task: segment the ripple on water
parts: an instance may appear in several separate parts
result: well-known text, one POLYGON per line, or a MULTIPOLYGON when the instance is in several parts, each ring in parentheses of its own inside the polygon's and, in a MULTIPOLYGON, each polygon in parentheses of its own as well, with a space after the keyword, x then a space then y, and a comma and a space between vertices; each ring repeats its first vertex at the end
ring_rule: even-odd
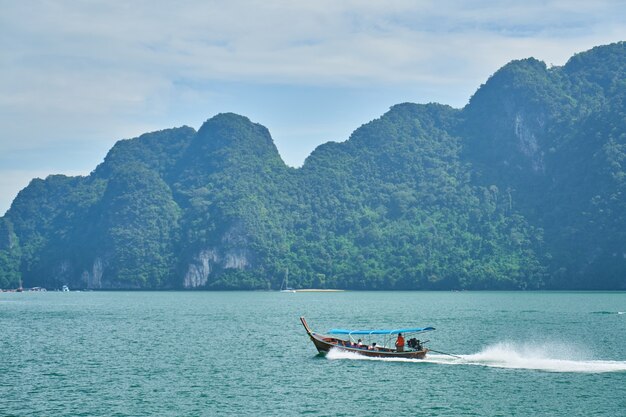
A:
POLYGON ((606 312, 623 310, 625 295, 603 294, 466 293, 460 294, 416 292, 382 293, 298 294, 288 299, 277 293, 115 293, 90 293, 66 295, 53 293, 20 298, 20 303, 0 303, 0 397, 5 415, 140 416, 223 416, 354 415, 433 416, 534 415, 569 416, 571 410, 585 410, 594 415, 620 415, 625 404, 615 400, 616 388, 624 383, 626 331, 606 312), (437 328, 430 343, 435 348, 461 355, 463 360, 434 354, 422 361, 333 356, 319 357, 297 319, 304 314, 319 330, 356 323, 360 326, 431 325, 437 328), (582 328, 586 336, 580 342, 582 328), (559 343, 543 341, 552 338, 559 343))

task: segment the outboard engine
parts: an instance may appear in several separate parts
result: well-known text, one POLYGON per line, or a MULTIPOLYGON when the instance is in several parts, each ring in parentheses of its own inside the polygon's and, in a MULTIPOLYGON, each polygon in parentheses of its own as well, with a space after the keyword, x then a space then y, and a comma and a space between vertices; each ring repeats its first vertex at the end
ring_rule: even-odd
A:
POLYGON ((415 338, 413 338, 408 340, 407 345, 411 348, 417 350, 422 350, 422 347, 420 341, 415 338))

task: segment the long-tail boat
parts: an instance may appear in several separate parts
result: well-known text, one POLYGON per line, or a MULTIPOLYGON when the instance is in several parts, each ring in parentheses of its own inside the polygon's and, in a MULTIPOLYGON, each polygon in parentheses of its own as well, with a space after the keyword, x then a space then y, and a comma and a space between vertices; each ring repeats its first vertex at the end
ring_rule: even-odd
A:
POLYGON ((318 334, 310 329, 304 317, 299 317, 308 335, 318 351, 320 353, 324 354, 333 349, 350 352, 370 357, 379 357, 423 359, 429 350, 421 345, 426 342, 421 342, 415 338, 408 339, 409 335, 415 335, 434 330, 434 327, 391 329, 367 330, 356 330, 334 329, 329 330, 326 334, 318 334), (405 335, 406 345, 395 347, 396 337, 400 334, 405 335), (372 342, 374 338, 382 339, 382 343, 372 342), (359 336, 367 340, 364 344, 359 336), (356 335, 357 341, 354 340, 356 335))

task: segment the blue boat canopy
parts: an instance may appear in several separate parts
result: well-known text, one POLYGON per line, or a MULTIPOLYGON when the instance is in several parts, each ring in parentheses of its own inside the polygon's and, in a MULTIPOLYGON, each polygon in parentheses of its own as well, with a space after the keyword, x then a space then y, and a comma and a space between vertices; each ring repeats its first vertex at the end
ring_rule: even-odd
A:
POLYGON ((402 333, 416 333, 435 330, 435 328, 431 327, 426 327, 424 328, 412 328, 394 329, 388 330, 384 329, 374 330, 356 330, 334 329, 329 330, 328 334, 356 335, 388 335, 402 333))

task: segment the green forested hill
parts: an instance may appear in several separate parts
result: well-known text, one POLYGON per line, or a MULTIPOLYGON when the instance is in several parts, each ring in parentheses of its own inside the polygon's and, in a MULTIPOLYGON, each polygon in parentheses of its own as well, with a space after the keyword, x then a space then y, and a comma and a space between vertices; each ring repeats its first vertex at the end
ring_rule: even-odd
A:
POLYGON ((35 179, 21 191, 0 223, 0 287, 15 287, 21 278, 25 286, 100 288, 149 288, 278 289, 287 268, 291 286, 360 289, 520 289, 555 288, 626 289, 626 42, 596 48, 572 57, 564 67, 549 67, 533 58, 508 63, 480 87, 463 110, 437 104, 398 104, 378 119, 359 127, 346 142, 321 144, 298 170, 284 164, 266 128, 236 114, 220 114, 210 119, 197 131, 188 127, 160 131, 118 142, 89 177, 51 176, 44 180, 35 179))

